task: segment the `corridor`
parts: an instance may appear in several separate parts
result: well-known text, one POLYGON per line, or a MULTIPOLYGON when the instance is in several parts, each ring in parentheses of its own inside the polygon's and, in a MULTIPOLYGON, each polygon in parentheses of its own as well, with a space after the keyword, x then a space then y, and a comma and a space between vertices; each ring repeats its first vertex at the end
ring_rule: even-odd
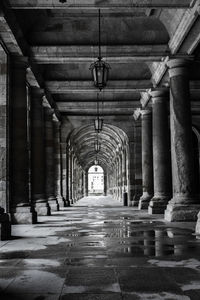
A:
POLYGON ((131 207, 123 207, 120 203, 108 196, 104 197, 86 197, 77 202, 75 206, 64 208, 60 211, 52 213, 52 217, 40 216, 38 225, 13 225, 12 230, 12 241, 0 241, 0 300, 8 300, 91 300, 144 300, 151 299, 156 300, 160 299, 200 300, 200 242, 194 234, 195 223, 169 223, 163 220, 162 215, 149 215, 146 210, 141 210, 131 207))

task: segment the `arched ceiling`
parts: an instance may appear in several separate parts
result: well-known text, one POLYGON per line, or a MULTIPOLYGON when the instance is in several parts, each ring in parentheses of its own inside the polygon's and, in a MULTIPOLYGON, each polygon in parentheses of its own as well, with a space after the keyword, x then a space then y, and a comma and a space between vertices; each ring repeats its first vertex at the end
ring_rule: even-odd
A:
POLYGON ((124 146, 128 143, 128 139, 125 133, 121 129, 109 124, 104 124, 102 131, 98 135, 98 139, 100 143, 101 147, 99 152, 97 154, 94 148, 94 144, 97 139, 97 134, 94 129, 94 125, 92 123, 91 125, 79 127, 72 132, 70 136, 70 146, 71 144, 81 166, 86 170, 93 164, 96 157, 98 157, 99 163, 103 168, 103 169, 107 171, 112 168, 113 163, 117 153, 117 150, 124 146))
POLYGON ((25 50, 40 79, 41 86, 49 91, 57 106, 63 118, 71 116, 94 116, 96 112, 96 97, 97 91, 93 85, 91 73, 89 69, 91 63, 95 61, 98 55, 98 8, 101 8, 101 34, 102 54, 104 58, 111 66, 108 85, 104 92, 103 99, 105 103, 104 115, 131 116, 140 99, 140 92, 153 87, 150 64, 154 61, 161 61, 162 57, 169 54, 168 42, 169 35, 166 27, 153 11, 169 7, 173 12, 178 7, 185 8, 189 7, 189 0, 183 1, 181 6, 177 1, 168 1, 167 5, 163 5, 162 1, 129 1, 115 0, 102 1, 84 0, 80 1, 68 0, 63 4, 58 0, 39 0, 35 1, 23 0, 9 0, 10 6, 14 14, 22 36, 29 48, 25 50))
MULTIPOLYGON (((91 63, 95 61, 98 55, 98 9, 101 8, 102 57, 111 65, 109 80, 107 86, 103 92, 104 109, 103 113, 107 119, 108 123, 115 119, 118 123, 111 123, 120 127, 125 118, 131 118, 135 109, 140 106, 141 94, 155 86, 165 84, 169 80, 165 60, 172 55, 193 55, 199 43, 199 33, 200 25, 197 0, 109 0, 105 1, 93 0, 67 0, 64 4, 57 0, 0 0, 0 7, 1 11, 0 30, 1 37, 11 53, 16 55, 17 43, 24 55, 28 56, 32 70, 41 87, 45 89, 51 97, 64 121, 74 117, 81 118, 96 116, 96 104, 97 90, 94 86, 89 68, 91 63), (187 37, 191 30, 191 36, 187 37)), ((194 98, 198 92, 200 84, 192 84, 194 98)), ((195 80, 200 80, 198 68, 198 76, 195 80)))

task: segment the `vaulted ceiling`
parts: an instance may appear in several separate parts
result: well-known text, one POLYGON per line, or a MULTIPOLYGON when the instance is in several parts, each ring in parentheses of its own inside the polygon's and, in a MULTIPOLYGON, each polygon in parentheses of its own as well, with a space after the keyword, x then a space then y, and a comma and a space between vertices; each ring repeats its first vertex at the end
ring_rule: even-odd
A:
POLYGON ((185 1, 174 0, 163 1, 159 0, 118 0, 114 1, 84 0, 80 1, 68 0, 64 4, 57 0, 9 0, 4 2, 7 11, 11 10, 17 21, 12 24, 25 54, 29 56, 32 64, 36 66, 37 71, 44 87, 50 92, 60 111, 64 115, 96 115, 96 105, 95 105, 97 90, 94 88, 89 68, 91 63, 95 61, 98 55, 98 8, 101 8, 102 54, 111 67, 108 85, 103 94, 103 100, 105 104, 104 115, 132 115, 134 108, 138 106, 141 97, 141 93, 151 88, 156 84, 154 74, 159 65, 173 51, 170 41, 176 33, 179 24, 185 13, 193 9, 196 1, 184 0, 185 1))
MULTIPOLYGON (((105 119, 105 123, 114 125, 123 129, 130 137, 131 127, 126 126, 127 122, 133 122, 133 110, 141 105, 140 101, 147 102, 145 92, 156 86, 167 85, 168 77, 166 70, 166 62, 172 55, 178 57, 198 57, 200 35, 199 2, 195 0, 105 0, 67 0, 64 4, 57 0, 2 0, 0 5, 3 13, 1 18, 8 23, 23 54, 29 57, 32 69, 41 87, 46 89, 63 119, 75 124, 74 119, 80 117, 82 122, 71 128, 89 125, 96 114, 96 108, 97 90, 93 85, 92 77, 89 68, 91 63, 95 61, 98 55, 98 9, 101 8, 102 57, 111 66, 108 84, 101 94, 102 108, 101 112, 105 119)), ((191 85, 193 110, 198 114, 199 108, 197 101, 200 95, 200 79, 199 70, 195 64, 191 85)), ((8 46, 14 54, 17 50, 6 31, 5 24, 1 22, 1 38, 5 41, 9 41, 8 46)))

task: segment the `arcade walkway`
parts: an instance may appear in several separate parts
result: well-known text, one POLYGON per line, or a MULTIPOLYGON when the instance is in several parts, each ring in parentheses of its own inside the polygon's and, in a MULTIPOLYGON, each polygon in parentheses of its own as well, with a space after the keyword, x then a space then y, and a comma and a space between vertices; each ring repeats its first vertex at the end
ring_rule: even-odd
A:
POLYGON ((61 211, 53 213, 50 217, 39 217, 39 223, 35 225, 19 225, 13 226, 13 240, 0 242, 0 300, 55 300, 59 299, 66 300, 145 300, 149 299, 158 300, 176 299, 185 300, 190 299, 195 300, 200 299, 200 241, 193 235, 195 223, 165 223, 160 215, 148 215, 146 211, 139 211, 135 208, 128 208, 121 206, 109 197, 88 197, 81 200, 74 207, 66 208, 61 211))

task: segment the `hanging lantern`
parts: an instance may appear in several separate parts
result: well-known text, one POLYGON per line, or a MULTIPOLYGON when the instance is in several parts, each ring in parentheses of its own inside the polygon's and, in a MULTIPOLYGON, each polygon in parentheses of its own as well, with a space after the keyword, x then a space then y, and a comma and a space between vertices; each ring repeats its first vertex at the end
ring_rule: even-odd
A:
POLYGON ((94 164, 97 165, 99 164, 97 157, 94 161, 94 164))
POLYGON ((94 144, 94 148, 97 153, 100 151, 101 146, 99 140, 97 139, 94 144))
POLYGON ((109 64, 103 61, 102 60, 100 56, 97 61, 90 66, 90 69, 92 73, 94 84, 100 90, 102 90, 106 85, 108 80, 109 70, 110 67, 109 64))
POLYGON ((102 129, 103 127, 103 119, 99 118, 99 115, 94 121, 94 125, 95 131, 99 133, 102 129))
POLYGON ((107 63, 102 60, 101 51, 101 31, 100 12, 100 8, 99 11, 99 50, 98 60, 91 64, 90 69, 91 70, 94 83, 94 84, 100 91, 106 86, 108 79, 109 71, 110 67, 108 63, 107 63))

